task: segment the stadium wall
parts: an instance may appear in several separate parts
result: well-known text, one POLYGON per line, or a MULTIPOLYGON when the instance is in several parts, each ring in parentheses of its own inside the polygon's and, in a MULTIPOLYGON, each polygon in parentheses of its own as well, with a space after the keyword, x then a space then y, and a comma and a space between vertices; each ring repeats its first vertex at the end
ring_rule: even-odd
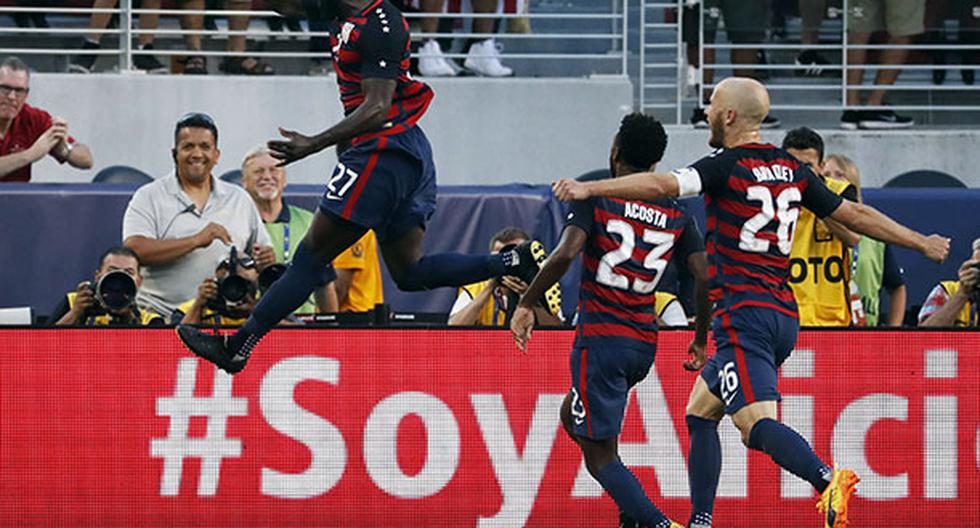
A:
MULTIPOLYGON (((169 172, 173 124, 185 111, 207 111, 218 121, 223 157, 218 166, 218 174, 238 167, 242 155, 251 147, 277 135, 279 126, 309 133, 320 131, 343 116, 333 77, 286 77, 252 78, 219 76, 193 77, 170 76, 34 74, 30 102, 68 119, 73 133, 93 147, 96 165, 93 171, 79 172, 48 159, 36 165, 35 182, 89 182, 98 169, 117 164, 131 165, 158 177, 169 172)), ((432 141, 441 184, 547 183, 559 177, 572 177, 607 165, 608 148, 620 116, 630 111, 633 99, 630 81, 619 76, 571 79, 430 79, 437 95, 422 125, 432 141)), ((828 151, 852 156, 863 171, 865 185, 873 188, 906 171, 924 169, 943 171, 958 178, 971 187, 980 187, 979 130, 915 130, 878 132, 821 131, 828 143, 828 151)), ((680 167, 707 153, 707 131, 678 126, 669 128, 670 140, 662 168, 680 167)), ((290 167, 290 180, 295 183, 322 183, 336 160, 331 150, 290 167)), ((780 143, 784 131, 764 132, 764 140, 780 143)))
MULTIPOLYGON (((557 410, 569 384, 567 361, 571 331, 536 331, 528 356, 518 353, 507 331, 441 330, 276 330, 261 344, 244 372, 233 378, 186 354, 170 330, 52 330, 0 329, 0 526, 228 526, 567 527, 615 525, 617 510, 584 469, 577 447, 561 432, 557 410)), ((973 332, 865 332, 802 332, 797 349, 781 370, 781 418, 808 438, 823 459, 855 469, 862 480, 850 507, 851 526, 980 526, 980 357, 980 334, 973 332)), ((620 444, 621 456, 666 514, 683 521, 689 512, 684 407, 694 375, 680 368, 691 332, 662 332, 655 368, 630 396, 620 444)), ((714 520, 718 526, 759 528, 817 526, 816 495, 808 484, 781 472, 765 455, 745 450, 727 419, 720 427, 724 462, 714 520)))

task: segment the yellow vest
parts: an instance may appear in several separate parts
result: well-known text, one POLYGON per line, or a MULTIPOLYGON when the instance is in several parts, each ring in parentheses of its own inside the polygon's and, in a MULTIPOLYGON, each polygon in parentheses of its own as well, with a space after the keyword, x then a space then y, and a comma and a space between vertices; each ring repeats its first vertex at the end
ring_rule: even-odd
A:
POLYGON ((669 292, 663 291, 655 291, 655 311, 658 317, 662 318, 666 309, 672 302, 677 301, 677 297, 669 292))
MULTIPOLYGON (((850 248, 833 235, 825 223, 805 208, 801 208, 793 240, 791 254, 790 283, 799 307, 800 324, 804 326, 850 326, 852 319, 850 300, 851 258, 850 248)), ((825 185, 839 196, 852 184, 842 180, 824 179, 825 185)))
POLYGON ((374 310, 375 304, 383 304, 384 300, 380 265, 378 255, 377 241, 373 230, 368 230, 366 234, 336 258, 333 262, 333 266, 338 269, 348 269, 353 270, 353 277, 349 288, 347 297, 341 304, 339 308, 341 312, 366 312, 374 310))
MULTIPOLYGON (((141 310, 137 309, 137 314, 140 320, 140 325, 146 326, 152 324, 160 324, 162 325, 166 323, 163 317, 149 310, 141 310)), ((101 314, 80 323, 87 324, 90 319, 93 326, 106 326, 110 325, 110 320, 108 314, 101 314)), ((68 301, 69 309, 73 308, 77 296, 77 292, 69 292, 66 296, 68 301)))
MULTIPOLYGON (((474 325, 479 326, 503 326, 505 321, 506 315, 504 311, 498 308, 497 303, 492 294, 489 300, 486 302, 480 312, 480 314, 474 325)), ((482 282, 470 284, 459 288, 459 294, 465 293, 469 296, 471 301, 477 297, 482 292, 491 284, 492 278, 482 282)))
MULTIPOLYGON (((954 322, 954 326, 970 326, 970 320, 972 309, 972 303, 968 300, 967 302, 958 314, 954 322)), ((959 281, 941 281, 940 286, 945 290, 949 297, 951 297, 956 294, 960 287, 959 281)))
MULTIPOLYGON (((246 322, 247 318, 234 318, 223 316, 217 312, 210 309, 205 306, 202 310, 200 325, 210 325, 219 326, 223 325, 230 326, 241 326, 246 322)), ((186 315, 189 311, 194 302, 194 298, 181 304, 176 310, 186 315)))

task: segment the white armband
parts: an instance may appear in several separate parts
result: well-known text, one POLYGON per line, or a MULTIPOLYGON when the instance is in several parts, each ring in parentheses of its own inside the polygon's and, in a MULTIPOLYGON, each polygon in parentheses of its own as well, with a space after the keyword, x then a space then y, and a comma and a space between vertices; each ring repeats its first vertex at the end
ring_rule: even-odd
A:
POLYGON ((694 196, 700 194, 702 187, 701 179, 697 170, 690 167, 673 170, 671 173, 676 179, 678 184, 678 197, 694 196))

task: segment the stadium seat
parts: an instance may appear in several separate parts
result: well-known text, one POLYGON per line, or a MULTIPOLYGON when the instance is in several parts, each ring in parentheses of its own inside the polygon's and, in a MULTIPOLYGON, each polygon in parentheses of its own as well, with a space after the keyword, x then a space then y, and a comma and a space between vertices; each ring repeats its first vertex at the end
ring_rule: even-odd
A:
POLYGON ((945 188, 966 188, 965 184, 957 178, 948 174, 942 172, 931 170, 916 170, 904 173, 897 176, 885 183, 884 187, 895 188, 893 187, 910 188, 934 187, 945 188))
POLYGON ((113 165, 100 170, 95 176, 92 181, 94 183, 114 183, 137 184, 142 185, 153 181, 152 177, 144 172, 136 168, 124 165, 113 165))
POLYGON ((226 172, 220 176, 220 179, 226 182, 241 186, 241 169, 234 169, 226 172))

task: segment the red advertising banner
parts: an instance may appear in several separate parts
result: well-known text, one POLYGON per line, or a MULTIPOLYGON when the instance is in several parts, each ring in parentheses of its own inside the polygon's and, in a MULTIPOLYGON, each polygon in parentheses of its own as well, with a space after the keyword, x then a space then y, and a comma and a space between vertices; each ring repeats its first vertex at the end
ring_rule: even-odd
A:
MULTIPOLYGON (((454 526, 615 526, 617 508, 585 471, 577 447, 560 429, 557 410, 569 384, 568 361, 571 331, 537 331, 527 357, 517 352, 506 331, 438 330, 279 330, 263 341, 244 372, 232 378, 183 351, 171 330, 11 330, 0 330, 0 526, 454 526)), ((797 349, 782 369, 780 417, 810 439, 821 458, 854 469, 862 479, 851 507, 852 526, 979 526, 980 518, 980 333, 900 332, 802 332, 797 349)), ((684 407, 694 376, 681 368, 690 333, 663 332, 660 339, 655 371, 633 391, 625 419, 619 451, 657 505, 675 520, 685 521, 689 512, 684 407)), ((820 526, 813 490, 804 482, 784 474, 764 455, 742 448, 737 432, 727 419, 721 425, 723 468, 714 525, 757 527, 820 526)))

